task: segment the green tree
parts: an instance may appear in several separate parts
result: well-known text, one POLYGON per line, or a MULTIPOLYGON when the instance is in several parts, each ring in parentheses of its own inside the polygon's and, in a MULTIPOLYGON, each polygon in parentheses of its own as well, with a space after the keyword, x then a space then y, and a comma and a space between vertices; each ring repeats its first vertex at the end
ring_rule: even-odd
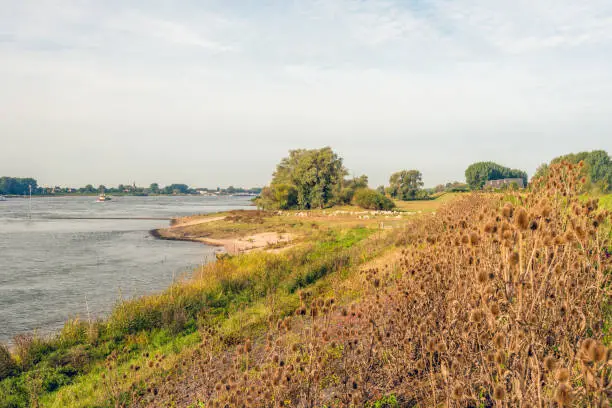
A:
POLYGON ((167 194, 184 194, 188 193, 189 189, 188 185, 184 184, 177 184, 175 183, 164 187, 164 193, 167 194))
POLYGON ((401 200, 411 200, 416 199, 424 184, 422 180, 422 175, 420 171, 416 170, 403 170, 392 174, 389 181, 390 185, 388 190, 391 197, 401 200))
POLYGON ((360 189, 368 188, 368 179, 367 175, 363 175, 359 177, 354 177, 351 179, 347 179, 343 181, 341 189, 337 197, 336 196, 335 204, 350 204, 356 191, 360 189))
POLYGON ((375 190, 367 188, 363 188, 356 191, 354 195, 353 202, 356 205, 366 209, 381 210, 389 210, 395 207, 395 203, 390 199, 383 194, 375 190))
POLYGON ((13 195, 20 195, 29 194, 30 185, 32 189, 32 194, 36 194, 39 192, 39 188, 36 179, 30 178, 4 177, 0 177, 0 194, 13 195))
POLYGON ((536 178, 540 178, 544 176, 548 173, 549 167, 550 166, 546 163, 542 163, 541 165, 537 167, 536 171, 532 177, 532 179, 536 178))
POLYGON ((158 183, 152 183, 151 185, 150 183, 149 189, 151 193, 155 194, 159 193, 160 190, 159 185, 158 183))
MULTIPOLYGON (((589 152, 585 151, 586 152, 571 153, 554 158, 551 162, 551 164, 563 162, 567 162, 577 164, 581 161, 585 163, 583 174, 588 179, 587 188, 588 190, 591 186, 595 186, 600 190, 604 192, 609 192, 612 188, 612 161, 608 153, 602 149, 589 152)), ((542 164, 536 171, 533 178, 540 178, 548 174, 548 164, 542 164)))
POLYGON ((477 190, 482 189, 485 183, 490 180, 496 180, 508 178, 519 178, 523 179, 523 184, 527 186, 527 173, 521 170, 505 167, 493 162, 478 162, 470 165, 465 172, 466 181, 472 190, 477 190))
POLYGON ((96 189, 90 184, 88 184, 84 187, 79 188, 79 192, 87 194, 96 193, 96 189))
POLYGON ((309 150, 303 149, 289 151, 289 156, 281 160, 273 176, 271 187, 283 184, 295 186, 297 194, 297 206, 302 209, 315 208, 322 208, 328 205, 340 191, 342 181, 347 172, 343 165, 342 159, 329 147, 309 150))
POLYGON ((595 184, 603 191, 608 191, 612 185, 612 163, 610 157, 607 152, 600 150, 590 152, 586 160, 588 167, 588 172, 591 183, 595 184))

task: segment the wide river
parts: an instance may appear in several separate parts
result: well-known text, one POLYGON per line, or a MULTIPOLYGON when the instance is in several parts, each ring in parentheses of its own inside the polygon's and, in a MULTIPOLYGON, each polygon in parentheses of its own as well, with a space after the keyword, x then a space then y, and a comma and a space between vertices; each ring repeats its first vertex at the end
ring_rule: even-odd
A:
POLYGON ((249 198, 237 197, 164 196, 160 197, 115 197, 112 201, 99 203, 92 197, 34 198, 30 201, 18 198, 0 202, 0 342, 9 342, 15 334, 35 331, 43 335, 60 328, 67 319, 78 316, 82 319, 104 317, 120 299, 126 299, 162 290, 170 285, 173 280, 190 273, 196 266, 214 259, 215 248, 196 243, 158 240, 149 235, 149 230, 167 226, 168 220, 104 219, 65 219, 78 217, 105 218, 161 218, 248 208, 250 204, 249 198))

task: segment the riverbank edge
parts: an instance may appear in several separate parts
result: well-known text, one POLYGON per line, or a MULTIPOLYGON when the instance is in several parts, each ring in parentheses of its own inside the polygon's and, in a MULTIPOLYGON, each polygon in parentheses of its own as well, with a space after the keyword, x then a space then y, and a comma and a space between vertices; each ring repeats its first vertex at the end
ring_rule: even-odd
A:
POLYGON ((166 228, 150 229, 149 232, 150 235, 157 239, 163 240, 174 241, 195 242, 200 243, 211 246, 218 247, 225 247, 226 244, 216 241, 212 239, 208 239, 204 237, 181 237, 168 234, 167 236, 163 231, 168 229, 166 228))

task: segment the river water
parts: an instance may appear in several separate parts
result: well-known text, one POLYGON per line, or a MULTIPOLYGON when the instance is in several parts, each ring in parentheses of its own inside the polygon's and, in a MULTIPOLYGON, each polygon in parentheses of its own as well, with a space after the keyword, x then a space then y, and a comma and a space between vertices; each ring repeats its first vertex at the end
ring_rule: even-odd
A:
POLYGON ((0 202, 0 342, 9 342, 15 334, 35 331, 42 335, 59 329, 68 318, 104 317, 118 301, 162 290, 169 286, 173 280, 190 273, 196 266, 214 259, 215 248, 197 243, 158 240, 149 235, 149 230, 167 226, 168 220, 100 219, 64 219, 69 217, 114 218, 161 218, 248 208, 250 204, 249 198, 239 197, 162 196, 158 197, 115 197, 112 201, 97 203, 95 197, 66 197, 23 199, 15 198, 0 202))

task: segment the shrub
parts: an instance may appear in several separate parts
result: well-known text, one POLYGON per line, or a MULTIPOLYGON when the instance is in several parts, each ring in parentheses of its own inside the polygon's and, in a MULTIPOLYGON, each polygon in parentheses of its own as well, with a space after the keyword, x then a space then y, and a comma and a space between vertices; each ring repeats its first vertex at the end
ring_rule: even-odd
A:
POLYGON ((366 209, 379 210, 390 210, 395 207, 395 205, 392 200, 375 190, 369 189, 361 189, 356 192, 353 199, 354 204, 366 209))
POLYGON ((17 371, 17 367, 9 351, 7 346, 3 344, 0 344, 0 381, 12 375, 17 371))
POLYGON ((30 334, 22 334, 14 337, 14 341, 18 360, 23 370, 27 370, 42 360, 44 356, 54 350, 54 348, 50 343, 43 340, 30 334))

